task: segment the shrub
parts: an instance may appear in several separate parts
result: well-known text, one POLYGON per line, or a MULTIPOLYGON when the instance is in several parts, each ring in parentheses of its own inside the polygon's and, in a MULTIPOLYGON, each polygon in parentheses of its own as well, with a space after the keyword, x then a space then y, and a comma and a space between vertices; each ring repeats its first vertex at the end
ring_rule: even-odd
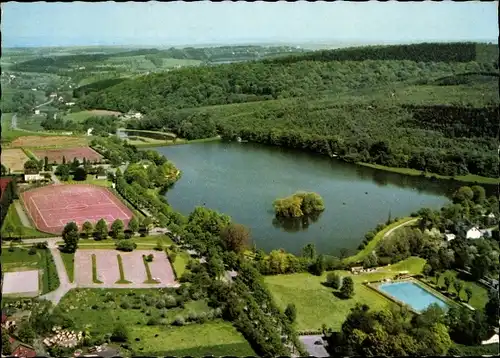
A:
POLYGON ((150 254, 146 256, 145 259, 147 262, 152 262, 154 258, 155 257, 151 254, 150 254))
POLYGON ((177 316, 173 322, 172 324, 176 326, 181 326, 185 325, 185 321, 184 317, 181 316, 177 316))
POLYGON ((326 281, 327 285, 335 289, 339 289, 341 284, 341 278, 338 274, 334 272, 331 272, 327 274, 326 281))
POLYGON ((172 308, 177 306, 178 305, 177 301, 175 297, 170 295, 167 295, 165 298, 165 307, 168 308, 172 308))
POLYGON ((198 318, 198 314, 195 312, 189 312, 187 316, 187 321, 190 322, 196 321, 198 318))
POLYGON ((130 252, 134 250, 137 246, 137 244, 129 240, 119 240, 116 244, 117 251, 118 250, 128 252, 130 252))
POLYGON ((48 244, 46 240, 45 242, 43 242, 35 243, 34 247, 38 249, 46 249, 48 248, 48 244))
POLYGON ((35 247, 31 247, 28 252, 29 255, 35 255, 37 251, 35 247))
POLYGON ((181 277, 180 277, 179 281, 182 283, 187 282, 191 282, 192 280, 194 275, 191 272, 187 271, 186 272, 185 271, 181 277))
POLYGON ((121 323, 120 323, 114 326, 114 328, 110 338, 113 342, 127 342, 128 340, 128 333, 127 329, 125 325, 121 323))
POLYGON ((157 317, 152 317, 147 321, 146 325, 150 325, 148 326, 154 325, 158 325, 159 323, 159 318, 157 317))
POLYGON ((130 308, 130 304, 126 301, 125 301, 121 303, 120 306, 123 309, 128 309, 130 308))

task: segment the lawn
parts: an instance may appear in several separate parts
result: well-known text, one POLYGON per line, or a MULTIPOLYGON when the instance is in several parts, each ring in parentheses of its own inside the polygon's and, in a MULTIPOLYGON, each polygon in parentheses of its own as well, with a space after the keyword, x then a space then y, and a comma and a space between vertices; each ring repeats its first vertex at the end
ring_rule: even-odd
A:
POLYGON ((74 258, 75 254, 73 253, 67 253, 61 252, 60 254, 62 258, 70 283, 74 281, 74 258))
POLYGON ((32 238, 36 238, 51 237, 54 235, 47 234, 39 231, 32 227, 27 227, 23 226, 20 218, 15 207, 14 202, 9 207, 0 232, 2 237, 11 237, 32 238), (14 232, 9 232, 8 230, 9 224, 13 231, 14 232))
POLYGON ((175 260, 172 264, 173 269, 177 279, 178 279, 187 271, 186 267, 190 259, 190 257, 188 253, 184 251, 179 251, 181 252, 178 252, 175 260))
MULTIPOLYGON (((483 309, 488 301, 488 290, 484 287, 478 283, 471 281, 467 281, 468 277, 463 277, 463 275, 453 270, 449 270, 442 274, 438 283, 439 287, 444 287, 444 276, 453 277, 455 280, 459 275, 459 279, 464 283, 464 287, 461 293, 460 297, 464 300, 466 300, 465 288, 470 287, 472 291, 472 296, 469 304, 476 309, 483 309)), ((456 291, 452 284, 449 290, 449 292, 456 296, 456 291)), ((435 282, 433 278, 430 278, 426 281, 432 284, 435 282)))
POLYGON ((132 338, 141 337, 141 341, 137 342, 133 340, 131 345, 133 350, 139 355, 172 356, 188 356, 201 357, 213 355, 218 356, 251 356, 255 355, 252 349, 241 334, 228 322, 218 321, 180 327, 162 327, 160 328, 152 326, 136 326, 131 327, 130 332, 132 338))
POLYGON ((44 131, 44 129, 41 125, 42 121, 45 120, 45 116, 39 115, 31 115, 27 117, 21 117, 18 115, 17 125, 19 128, 27 130, 36 132, 37 131, 44 131))
MULTIPOLYGON (((426 172, 425 175, 427 177, 434 177, 438 179, 448 180, 453 179, 459 181, 470 183, 487 184, 500 184, 500 179, 496 178, 483 177, 481 176, 470 174, 462 176, 454 176, 456 177, 447 176, 431 173, 426 172)), ((357 163, 357 164, 377 169, 398 173, 406 175, 417 176, 421 176, 423 172, 418 170, 407 168, 401 168, 389 167, 376 164, 362 163, 357 163)))
POLYGON ((12 253, 7 249, 2 249, 1 259, 2 269, 3 272, 7 272, 33 270, 37 269, 41 271, 40 277, 40 287, 43 294, 47 293, 56 289, 60 284, 59 279, 53 258, 49 250, 37 249, 35 255, 28 255, 28 249, 24 247, 16 247, 12 253))
POLYGON ((90 184, 107 187, 111 187, 112 183, 111 181, 100 179, 95 179, 95 175, 87 175, 86 180, 82 181, 76 181, 72 179, 62 182, 65 184, 90 184))
POLYGON ((2 272, 24 271, 31 270, 39 268, 42 257, 40 250, 39 249, 35 255, 29 255, 28 249, 24 248, 16 247, 12 253, 7 249, 2 249, 1 260, 2 272))
MULTIPOLYGON (((172 243, 170 239, 163 235, 157 235, 155 236, 151 236, 141 237, 137 236, 130 239, 138 245, 137 248, 138 249, 152 250, 156 245, 159 240, 163 246, 169 245, 172 243)), ((78 244, 79 249, 115 249, 117 240, 112 239, 101 240, 89 239, 81 239, 78 244)), ((63 244, 62 241, 57 244, 63 244)))
POLYGON ((366 280, 371 281, 379 280, 386 277, 391 278, 399 271, 408 271, 412 273, 420 273, 425 261, 419 258, 412 257, 395 265, 382 269, 385 271, 356 275, 352 275, 346 271, 338 271, 339 275, 352 277, 355 287, 355 294, 353 298, 345 300, 337 297, 332 289, 323 285, 326 279, 326 273, 320 277, 305 273, 286 275, 269 276, 265 277, 265 281, 278 305, 283 309, 290 303, 295 303, 297 310, 297 330, 320 330, 323 323, 335 330, 340 330, 342 324, 352 308, 358 303, 368 304, 374 310, 382 309, 393 303, 380 294, 361 284, 366 280))
POLYGON ((411 217, 405 217, 389 225, 382 230, 378 232, 372 240, 366 245, 364 249, 360 251, 356 254, 352 256, 348 257, 344 260, 347 263, 349 263, 361 261, 375 249, 379 242, 383 239, 387 232, 396 227, 402 224, 410 221, 416 219, 411 217))

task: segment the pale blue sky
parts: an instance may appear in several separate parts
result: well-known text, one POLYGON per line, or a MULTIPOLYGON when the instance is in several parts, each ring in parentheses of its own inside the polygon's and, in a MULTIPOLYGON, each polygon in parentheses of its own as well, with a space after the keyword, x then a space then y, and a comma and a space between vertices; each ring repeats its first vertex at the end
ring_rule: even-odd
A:
POLYGON ((128 45, 161 46, 195 44, 275 43, 280 42, 295 43, 318 42, 405 43, 419 41, 498 41, 497 2, 426 2, 422 3, 372 2, 367 3, 331 2, 254 3, 238 2, 214 3, 203 1, 195 3, 176 2, 172 3, 117 3, 111 2, 91 3, 87 2, 59 3, 21 3, 11 2, 2 4, 2 42, 5 47, 19 46, 128 45))

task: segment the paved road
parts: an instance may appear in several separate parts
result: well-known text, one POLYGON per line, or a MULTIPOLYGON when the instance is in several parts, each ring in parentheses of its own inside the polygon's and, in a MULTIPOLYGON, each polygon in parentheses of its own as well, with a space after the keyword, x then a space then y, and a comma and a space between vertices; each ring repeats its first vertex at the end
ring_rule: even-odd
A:
POLYGON ((47 102, 41 104, 34 107, 34 109, 36 109, 48 104, 52 103, 54 100, 54 98, 51 99, 47 102))
POLYGON ((304 335, 299 337, 299 339, 302 343, 310 355, 318 358, 329 357, 329 355, 325 347, 326 342, 324 342, 322 335, 304 335), (314 344, 318 341, 322 341, 322 344, 314 344))
POLYGON ((23 209, 20 202, 19 201, 15 201, 14 204, 16 210, 21 221, 22 225, 22 226, 31 228, 33 227, 26 213, 23 209))

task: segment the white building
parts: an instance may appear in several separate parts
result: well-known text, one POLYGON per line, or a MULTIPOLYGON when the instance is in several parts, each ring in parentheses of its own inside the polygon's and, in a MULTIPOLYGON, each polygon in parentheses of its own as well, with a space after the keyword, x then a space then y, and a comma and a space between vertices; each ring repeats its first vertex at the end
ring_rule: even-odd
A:
POLYGON ((453 240, 457 237, 456 236, 455 234, 450 234, 451 233, 443 235, 445 236, 446 241, 448 241, 448 242, 453 240))
POLYGON ((42 175, 38 174, 24 174, 24 180, 25 182, 29 182, 42 180, 45 178, 42 175))
POLYGON ((72 106, 75 105, 75 102, 66 102, 65 104, 68 106, 72 106))
POLYGON ((482 237, 482 234, 480 230, 476 227, 473 227, 467 231, 466 236, 467 239, 478 239, 482 237))
POLYGON ((40 115, 40 110, 38 109, 37 108, 34 112, 35 115, 40 115))
POLYGON ((87 136, 90 136, 93 130, 93 128, 88 128, 87 132, 87 136))

